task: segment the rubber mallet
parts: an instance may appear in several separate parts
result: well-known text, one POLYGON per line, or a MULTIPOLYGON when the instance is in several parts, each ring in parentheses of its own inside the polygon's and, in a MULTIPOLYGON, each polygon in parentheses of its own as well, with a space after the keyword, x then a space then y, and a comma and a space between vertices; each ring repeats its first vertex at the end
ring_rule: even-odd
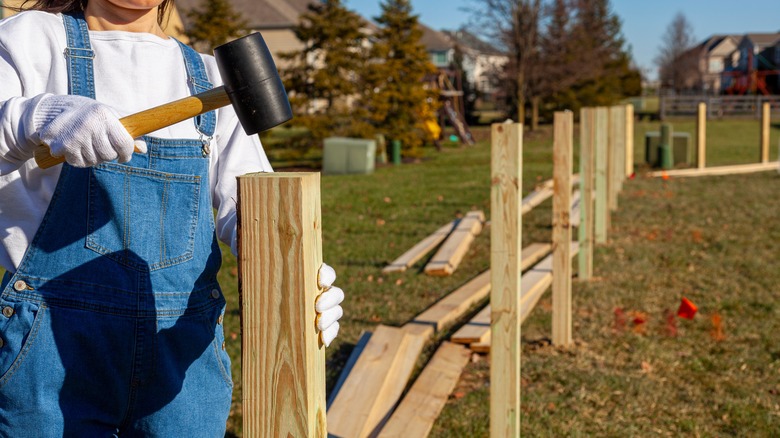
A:
MULTIPOLYGON (((243 128, 248 135, 257 134, 292 119, 292 112, 287 95, 270 52, 260 33, 254 33, 220 46, 213 51, 224 85, 207 91, 121 118, 120 120, 132 137, 136 138, 157 130, 227 105, 232 104, 243 128)), ((45 169, 64 162, 64 157, 52 156, 47 145, 40 145, 35 152, 35 160, 39 167, 45 169)))

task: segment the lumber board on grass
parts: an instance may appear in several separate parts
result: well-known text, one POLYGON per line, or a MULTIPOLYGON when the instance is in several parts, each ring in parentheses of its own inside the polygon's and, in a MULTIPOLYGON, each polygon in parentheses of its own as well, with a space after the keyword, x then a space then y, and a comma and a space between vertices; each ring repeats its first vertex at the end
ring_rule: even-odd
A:
MULTIPOLYGON (((542 288, 539 295, 550 286, 552 279, 552 255, 548 255, 533 268, 524 274, 521 286, 520 299, 520 316, 529 313, 530 309, 526 310, 528 297, 535 295, 538 288, 542 288)), ((488 305, 474 316, 472 319, 453 334, 450 340, 455 343, 466 344, 485 342, 490 333, 491 311, 491 306, 488 305)), ((531 308, 536 304, 535 300, 530 306, 531 308)), ((521 323, 524 318, 521 317, 521 323)))
POLYGON ((327 411, 328 419, 328 433, 335 436, 347 438, 368 436, 375 432, 386 420, 403 391, 413 370, 416 361, 425 343, 425 339, 398 328, 380 325, 372 335, 327 411))
POLYGON ((478 342, 470 344, 469 348, 472 352, 479 353, 490 353, 491 338, 491 334, 490 331, 482 342, 478 342))
MULTIPOLYGON (((523 275, 524 286, 520 302, 520 311, 521 323, 525 321, 535 307, 541 297, 547 289, 551 286, 553 279, 553 270, 552 272, 553 259, 552 254, 540 262, 534 268, 523 275)), ((469 347, 472 351, 479 353, 486 353, 490 352, 491 342, 491 336, 489 332, 487 335, 481 337, 481 341, 470 344, 469 347)), ((572 243, 571 256, 575 257, 579 251, 579 247, 578 243, 572 243)))
POLYGON ((481 342, 485 339, 486 333, 490 333, 491 315, 491 310, 490 305, 488 305, 475 315, 469 322, 465 324, 452 335, 450 340, 455 343, 464 344, 468 344, 477 342, 481 342))
POLYGON ((572 227, 579 227, 580 222, 581 218, 580 219, 581 194, 579 190, 572 193, 571 211, 571 215, 570 219, 572 227))
POLYGON ((238 177, 238 265, 242 319, 242 374, 244 389, 242 398, 244 407, 243 430, 247 436, 297 436, 324 437, 326 433, 325 366, 325 350, 315 326, 316 314, 313 307, 319 291, 316 273, 322 262, 320 184, 319 173, 261 173, 238 177))
POLYGON ((527 213, 540 204, 554 195, 551 187, 543 186, 538 189, 532 192, 528 195, 522 200, 522 208, 521 213, 525 214, 527 213))
POLYGON ((349 374, 354 367, 354 366, 371 337, 373 332, 364 331, 360 336, 355 346, 352 350, 349 357, 340 374, 338 379, 327 400, 327 407, 329 408, 335 399, 349 374))
POLYGON ((438 229, 408 250, 384 268, 382 272, 386 273, 395 272, 402 272, 412 266, 421 259, 428 253, 444 241, 456 225, 457 221, 453 221, 438 229))
POLYGON ((469 248, 475 236, 481 232, 485 214, 480 211, 469 212, 461 221, 460 221, 425 267, 425 273, 434 276, 445 276, 450 275, 456 270, 469 248))
POLYGON ((459 345, 445 341, 438 349, 392 415, 387 423, 378 436, 382 438, 426 438, 431 430, 435 421, 446 403, 450 394, 454 389, 461 374, 470 357, 469 350, 459 345))
MULTIPOLYGON (((490 289, 490 269, 480 274, 457 289, 414 318, 411 323, 431 326, 437 332, 461 317, 475 304, 487 297, 490 289)), ((522 254, 521 270, 526 270, 550 252, 552 246, 547 243, 534 243, 523 249, 522 254)))
POLYGON ((724 166, 710 167, 702 169, 685 169, 661 171, 654 171, 647 174, 651 177, 662 177, 665 175, 671 177, 688 177, 711 176, 729 175, 750 173, 777 170, 779 162, 775 161, 774 162, 724 166))
MULTIPOLYGON (((520 301, 520 313, 522 323, 533 308, 541 295, 552 283, 552 269, 548 270, 533 270, 526 272, 523 276, 522 290, 520 301)), ((491 305, 487 305, 470 321, 453 334, 450 340, 455 343, 462 344, 482 344, 490 342, 491 332, 490 326, 492 309, 491 305)), ((548 256, 550 263, 552 263, 552 256, 548 256)))

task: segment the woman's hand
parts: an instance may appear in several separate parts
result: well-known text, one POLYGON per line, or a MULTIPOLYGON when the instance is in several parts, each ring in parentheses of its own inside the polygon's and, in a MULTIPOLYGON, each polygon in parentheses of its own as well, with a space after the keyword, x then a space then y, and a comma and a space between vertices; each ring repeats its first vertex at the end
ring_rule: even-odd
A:
POLYGON ((315 305, 315 309, 318 314, 317 321, 317 326, 321 333, 321 340, 327 348, 337 335, 339 330, 339 324, 338 320, 343 316, 343 310, 340 304, 344 299, 344 292, 338 287, 332 285, 336 278, 335 270, 327 264, 323 263, 318 272, 318 280, 319 286, 325 290, 317 299, 315 305))
POLYGON ((62 157, 70 164, 77 167, 87 167, 116 159, 120 162, 130 161, 135 145, 143 152, 145 144, 134 145, 133 139, 119 120, 119 113, 112 108, 87 97, 71 95, 51 95, 42 99, 36 108, 34 118, 35 130, 40 140, 49 146, 52 155, 62 157))

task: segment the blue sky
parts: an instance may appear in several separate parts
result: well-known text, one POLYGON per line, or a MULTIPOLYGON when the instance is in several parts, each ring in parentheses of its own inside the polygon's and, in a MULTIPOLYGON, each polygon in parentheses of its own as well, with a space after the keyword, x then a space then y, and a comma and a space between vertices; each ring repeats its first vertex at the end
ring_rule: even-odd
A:
MULTIPOLYGON (((612 8, 622 21, 622 28, 625 39, 631 47, 634 59, 650 78, 656 77, 653 59, 657 53, 665 30, 677 12, 682 12, 692 24, 694 34, 697 40, 701 40, 713 34, 724 33, 741 34, 751 32, 780 32, 780 3, 776 0, 612 0, 612 8)), ((424 24, 435 29, 454 29, 467 24, 470 14, 465 8, 477 6, 479 0, 411 0, 414 10, 424 24)), ((368 18, 376 17, 380 12, 379 0, 345 0, 346 6, 368 18)))

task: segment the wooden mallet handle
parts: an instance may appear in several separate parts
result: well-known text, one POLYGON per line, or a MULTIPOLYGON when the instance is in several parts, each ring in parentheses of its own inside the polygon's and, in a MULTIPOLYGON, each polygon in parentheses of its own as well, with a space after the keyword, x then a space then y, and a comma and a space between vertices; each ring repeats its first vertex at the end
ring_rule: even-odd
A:
MULTIPOLYGON (((136 138, 165 127, 230 104, 229 98, 224 87, 218 87, 207 91, 146 110, 120 119, 120 121, 127 130, 131 137, 136 138)), ((48 145, 42 144, 37 147, 34 155, 36 163, 40 168, 46 169, 66 161, 64 157, 51 155, 48 145)))

